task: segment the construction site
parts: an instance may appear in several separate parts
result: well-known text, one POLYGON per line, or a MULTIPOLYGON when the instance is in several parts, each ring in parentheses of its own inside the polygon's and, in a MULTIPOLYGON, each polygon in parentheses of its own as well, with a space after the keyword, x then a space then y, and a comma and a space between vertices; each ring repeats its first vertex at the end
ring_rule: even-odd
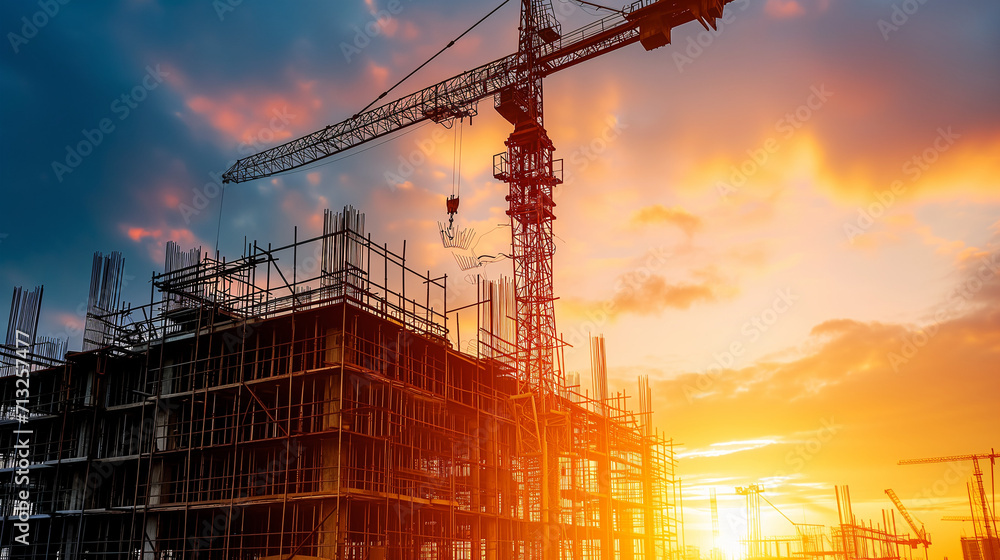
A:
MULTIPOLYGON (((625 393, 609 394, 603 338, 591 339, 593 395, 561 376, 543 392, 518 373, 511 282, 480 282, 476 302, 445 313, 448 280, 408 268, 404 249, 396 253, 366 237, 363 214, 346 207, 342 213, 325 213, 323 234, 278 248, 250 243, 244 256, 223 261, 169 243, 162 273, 152 276, 151 302, 134 306, 121 301, 124 262, 120 254, 94 254, 83 351, 66 353, 65 342, 36 336, 42 291, 15 290, 0 383, 3 491, 2 558, 419 558, 493 558, 698 559, 684 548, 682 498, 673 441, 652 428, 648 381, 639 379, 639 410, 630 412, 625 393), (475 354, 458 351, 447 329, 462 316, 476 324, 475 354), (18 405, 18 369, 30 370, 32 401, 27 419, 18 405), (16 525, 26 512, 33 544, 18 547, 16 525), (31 426, 27 455, 19 450, 20 424, 31 426), (15 477, 26 464, 27 486, 15 477)), ((932 538, 890 489, 885 492, 895 507, 873 523, 855 516, 848 487, 834 488, 838 517, 836 525, 795 523, 767 498, 762 484, 734 488, 745 500, 746 531, 740 556, 727 556, 715 544, 706 559, 925 560, 932 538), (765 536, 761 529, 761 501, 790 522, 793 534, 765 536)), ((975 470, 968 487, 972 516, 950 519, 973 522, 974 536, 962 539, 963 560, 997 560, 996 520, 978 461, 995 461, 999 453, 905 461, 900 464, 971 461, 975 470)), ((714 487, 711 498, 713 544, 719 539, 719 515, 714 487)))
MULTIPOLYGON (((447 340, 448 315, 431 304, 447 302, 447 278, 432 278, 408 268, 404 257, 365 237, 364 216, 348 208, 344 213, 327 213, 323 235, 276 248, 251 244, 243 257, 228 262, 169 245, 163 274, 154 276, 151 302, 132 307, 119 301, 124 264, 117 254, 94 256, 84 350, 56 359, 11 349, 31 370, 30 516, 34 545, 16 549, 15 558, 541 558, 549 552, 572 558, 677 558, 677 501, 672 443, 651 429, 649 400, 640 392, 640 411, 629 412, 624 394, 584 394, 558 377, 543 391, 517 373, 510 283, 482 283, 479 300, 462 311, 478 319, 478 353, 457 352, 447 340)), ((0 384, 4 423, 18 422, 15 376, 7 373, 0 384)), ((2 443, 4 472, 12 472, 19 464, 14 431, 5 428, 2 443)), ((602 340, 593 340, 595 387, 607 387, 602 340)), ((14 500, 4 499, 3 542, 11 543, 17 513, 14 500)), ((30 330, 39 310, 26 299, 13 325, 30 330)), ((6 477, 3 488, 13 496, 13 481, 6 477)))
MULTIPOLYGON (((881 519, 866 520, 855 515, 849 486, 840 486, 832 488, 837 516, 837 523, 830 525, 795 522, 765 496, 765 487, 755 483, 734 489, 736 494, 745 498, 745 509, 741 513, 746 523, 746 533, 740 540, 742 549, 738 557, 747 560, 806 558, 816 559, 829 558, 848 560, 899 560, 928 559, 932 540, 924 525, 915 518, 892 489, 886 489, 885 494, 895 509, 881 509, 881 519), (761 500, 794 530, 790 535, 763 535, 761 528, 761 500)), ((977 468, 968 488, 972 517, 947 517, 943 520, 974 521, 974 536, 961 538, 962 560, 994 560, 1000 557, 996 528, 996 518, 982 482, 982 472, 977 465, 979 459, 994 460, 1000 455, 992 453, 984 455, 957 456, 901 461, 900 465, 968 461, 973 461, 977 468)), ((728 557, 719 547, 720 535, 717 493, 712 487, 710 497, 713 546, 708 558, 723 559, 728 557)))
MULTIPOLYGON (((563 165, 543 124, 543 78, 637 42, 648 51, 670 45, 672 28, 694 22, 715 31, 728 0, 639 0, 617 9, 581 2, 609 14, 576 31, 564 33, 549 0, 521 0, 517 52, 379 106, 394 86, 344 122, 236 161, 222 177, 232 186, 296 170, 419 123, 451 126, 477 115, 484 99, 514 128, 492 165, 494 179, 506 183, 510 238, 511 276, 489 281, 477 275, 483 256, 453 253, 460 269, 476 278, 474 300, 449 300, 449 279, 407 261, 406 241, 372 240, 360 210, 324 211, 321 231, 279 246, 249 239, 235 258, 169 241, 144 303, 126 302, 126 262, 121 252, 94 253, 81 349, 70 351, 68 341, 38 335, 43 290, 15 288, 5 342, 0 348, 0 559, 438 560, 700 560, 686 545, 676 442, 654 425, 650 378, 639 375, 635 393, 610 390, 604 338, 590 334, 590 379, 566 371, 566 341, 556 328, 553 280, 555 188, 563 182, 563 165)), ((766 498, 763 485, 734 488, 746 501, 742 560, 791 558, 819 560, 926 560, 931 538, 891 489, 885 492, 896 508, 872 523, 855 517, 848 487, 833 488, 839 520, 832 525, 795 523, 766 498), (769 537, 761 531, 761 500, 789 520, 795 534, 769 537)), ((972 461, 976 472, 968 489, 975 535, 962 540, 964 560, 1000 560, 995 507, 987 496, 979 461, 1000 457, 994 453, 929 459, 903 463, 972 461)), ((454 224, 460 198, 455 193, 445 201, 449 222, 439 226, 443 247, 467 252, 476 235, 454 224)), ((713 544, 709 560, 733 560, 719 549, 718 511, 714 487, 711 496, 713 544)))

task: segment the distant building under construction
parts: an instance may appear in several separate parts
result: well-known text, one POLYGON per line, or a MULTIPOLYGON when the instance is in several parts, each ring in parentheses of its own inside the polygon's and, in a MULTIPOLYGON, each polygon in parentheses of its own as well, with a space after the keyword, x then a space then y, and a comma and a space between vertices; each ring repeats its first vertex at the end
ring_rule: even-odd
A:
POLYGON ((561 558, 610 560, 679 559, 673 445, 652 431, 648 386, 640 386, 640 412, 628 412, 623 394, 608 394, 602 340, 593 340, 594 394, 585 394, 561 377, 544 389, 520 377, 515 362, 512 290, 507 283, 479 283, 476 303, 447 312, 447 280, 408 269, 404 257, 366 238, 362 215, 348 209, 325 216, 323 235, 277 248, 249 244, 243 257, 230 262, 168 245, 164 274, 154 275, 149 305, 120 304, 123 263, 119 256, 95 256, 83 351, 57 356, 41 351, 33 334, 24 351, 9 342, 2 352, 7 374, 0 378, 1 558, 173 559, 177 558, 470 559, 561 558), (476 325, 475 344, 464 353, 449 341, 448 320, 458 313, 476 325), (19 369, 30 369, 28 415, 17 409, 19 369), (17 431, 29 433, 27 477, 20 478, 17 431))

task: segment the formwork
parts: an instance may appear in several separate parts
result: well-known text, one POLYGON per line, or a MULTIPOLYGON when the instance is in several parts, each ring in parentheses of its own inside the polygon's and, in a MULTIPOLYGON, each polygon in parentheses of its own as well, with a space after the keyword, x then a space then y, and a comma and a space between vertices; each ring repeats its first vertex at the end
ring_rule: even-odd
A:
POLYGON ((1 558, 466 559, 556 558, 625 560, 678 557, 673 443, 651 429, 649 385, 640 385, 639 412, 630 412, 625 394, 608 392, 602 339, 592 340, 595 395, 566 384, 562 374, 552 390, 532 386, 516 375, 510 283, 479 282, 476 302, 449 310, 446 279, 409 269, 404 256, 364 235, 364 216, 350 209, 325 216, 323 234, 278 248, 247 242, 243 257, 229 261, 168 245, 163 273, 153 275, 148 305, 122 304, 120 257, 95 256, 83 350, 56 360, 23 360, 31 371, 29 504, 16 502, 15 377, 9 348, 7 374, 0 378, 1 558), (448 324, 462 314, 476 325, 476 344, 462 352, 448 324), (29 508, 29 545, 13 542, 19 507, 29 508))

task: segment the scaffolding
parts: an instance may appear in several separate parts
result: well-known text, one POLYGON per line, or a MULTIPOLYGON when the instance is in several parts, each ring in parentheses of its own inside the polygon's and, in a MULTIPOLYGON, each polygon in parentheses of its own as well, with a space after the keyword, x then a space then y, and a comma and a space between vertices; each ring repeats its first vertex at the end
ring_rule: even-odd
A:
MULTIPOLYGON (((364 234, 364 216, 348 207, 342 213, 325 213, 323 234, 278 248, 247 242, 243 256, 233 261, 168 246, 163 274, 154 274, 148 305, 121 305, 121 256, 95 256, 84 350, 33 367, 30 427, 31 544, 13 543, 15 437, 1 420, 0 558, 172 558, 487 559, 538 558, 555 550, 561 558, 610 560, 679 559, 673 442, 652 429, 648 381, 640 382, 640 413, 630 412, 625 393, 608 394, 602 339, 592 340, 594 384, 603 388, 593 397, 560 380, 554 391, 536 390, 518 378, 510 283, 481 282, 476 303, 458 309, 476 310, 478 348, 468 353, 452 347, 448 327, 447 276, 435 278, 406 266, 406 243, 398 254, 364 234)), ((14 401, 15 380, 0 376, 0 403, 14 401)))

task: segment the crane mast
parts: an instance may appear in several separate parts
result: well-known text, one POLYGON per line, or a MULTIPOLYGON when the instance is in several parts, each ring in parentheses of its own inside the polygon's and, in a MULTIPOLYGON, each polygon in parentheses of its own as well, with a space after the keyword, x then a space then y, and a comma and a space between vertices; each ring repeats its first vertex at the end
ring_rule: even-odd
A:
POLYGON ((517 331, 518 374, 523 383, 551 390, 557 383, 553 357, 557 339, 554 314, 553 271, 554 238, 552 229, 554 218, 554 187, 563 181, 553 159, 554 147, 544 127, 542 73, 536 59, 541 47, 543 30, 548 30, 551 37, 559 34, 558 27, 545 0, 522 0, 522 9, 518 58, 518 70, 522 78, 512 86, 501 91, 496 108, 515 128, 506 141, 507 151, 494 157, 495 177, 509 184, 508 211, 512 229, 512 259, 514 266, 517 331))

